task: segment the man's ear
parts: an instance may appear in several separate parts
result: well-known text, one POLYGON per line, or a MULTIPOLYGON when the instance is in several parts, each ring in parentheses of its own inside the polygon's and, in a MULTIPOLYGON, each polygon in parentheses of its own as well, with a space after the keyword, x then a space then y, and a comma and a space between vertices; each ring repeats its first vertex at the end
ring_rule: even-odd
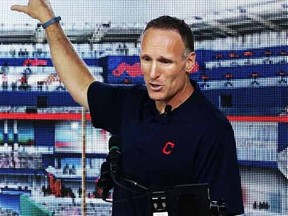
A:
POLYGON ((196 53, 194 52, 190 52, 187 58, 185 67, 185 71, 188 73, 190 73, 194 67, 195 65, 196 57, 196 53))

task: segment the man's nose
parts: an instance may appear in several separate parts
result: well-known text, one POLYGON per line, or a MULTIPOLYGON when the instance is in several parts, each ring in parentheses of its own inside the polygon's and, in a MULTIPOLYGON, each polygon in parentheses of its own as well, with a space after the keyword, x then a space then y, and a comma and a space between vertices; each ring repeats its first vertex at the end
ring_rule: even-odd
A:
POLYGON ((151 64, 150 71, 150 75, 151 79, 154 79, 158 77, 159 75, 159 70, 157 66, 157 64, 158 63, 154 62, 151 64))

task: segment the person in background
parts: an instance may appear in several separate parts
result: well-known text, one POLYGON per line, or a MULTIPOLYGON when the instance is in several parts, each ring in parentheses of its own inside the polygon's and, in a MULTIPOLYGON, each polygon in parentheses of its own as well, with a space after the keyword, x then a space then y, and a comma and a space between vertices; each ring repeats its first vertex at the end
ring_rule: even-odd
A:
MULTIPOLYGON (((239 169, 237 160, 235 140, 232 126, 223 114, 210 103, 201 92, 196 82, 190 79, 189 73, 195 65, 196 57, 194 46, 193 34, 189 26, 182 20, 168 16, 162 16, 150 21, 144 30, 141 39, 140 63, 144 78, 145 86, 114 86, 95 81, 87 66, 76 52, 59 23, 61 17, 56 17, 49 1, 45 0, 30 0, 27 5, 13 5, 11 9, 17 11, 22 12, 40 21, 45 29, 54 66, 61 80, 75 101, 90 111, 93 127, 105 129, 112 134, 119 134, 122 138, 121 150, 122 154, 121 168, 123 175, 150 189, 159 189, 168 188, 178 185, 204 183, 209 183, 211 201, 224 201, 227 205, 227 215, 235 215, 244 213, 243 207, 239 169)), ((128 191, 114 184, 112 216, 123 216, 149 215, 149 197, 142 195, 140 191, 128 191)))
POLYGON ((2 75, 2 88, 3 90, 7 90, 8 88, 8 76, 6 72, 3 72, 2 75))

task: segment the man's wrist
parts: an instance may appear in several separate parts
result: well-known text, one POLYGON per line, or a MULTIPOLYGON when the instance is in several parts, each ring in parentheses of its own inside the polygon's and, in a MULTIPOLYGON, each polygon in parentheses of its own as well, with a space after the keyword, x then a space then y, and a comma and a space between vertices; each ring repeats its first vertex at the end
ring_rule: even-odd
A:
POLYGON ((59 22, 61 19, 61 17, 59 16, 55 17, 54 17, 43 23, 42 22, 42 27, 45 29, 51 25, 52 25, 59 22))

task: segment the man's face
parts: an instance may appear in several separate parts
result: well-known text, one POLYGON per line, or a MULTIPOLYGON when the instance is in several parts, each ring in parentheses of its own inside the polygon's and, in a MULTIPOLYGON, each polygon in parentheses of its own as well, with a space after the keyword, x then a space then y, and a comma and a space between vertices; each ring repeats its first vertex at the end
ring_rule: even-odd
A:
POLYGON ((142 38, 140 58, 141 64, 141 69, 143 73, 145 82, 148 92, 150 98, 161 104, 170 104, 184 96, 184 98, 187 87, 191 85, 187 74, 193 67, 195 60, 194 53, 190 54, 185 57, 185 47, 181 37, 177 31, 152 28, 149 28, 144 34, 142 38))

